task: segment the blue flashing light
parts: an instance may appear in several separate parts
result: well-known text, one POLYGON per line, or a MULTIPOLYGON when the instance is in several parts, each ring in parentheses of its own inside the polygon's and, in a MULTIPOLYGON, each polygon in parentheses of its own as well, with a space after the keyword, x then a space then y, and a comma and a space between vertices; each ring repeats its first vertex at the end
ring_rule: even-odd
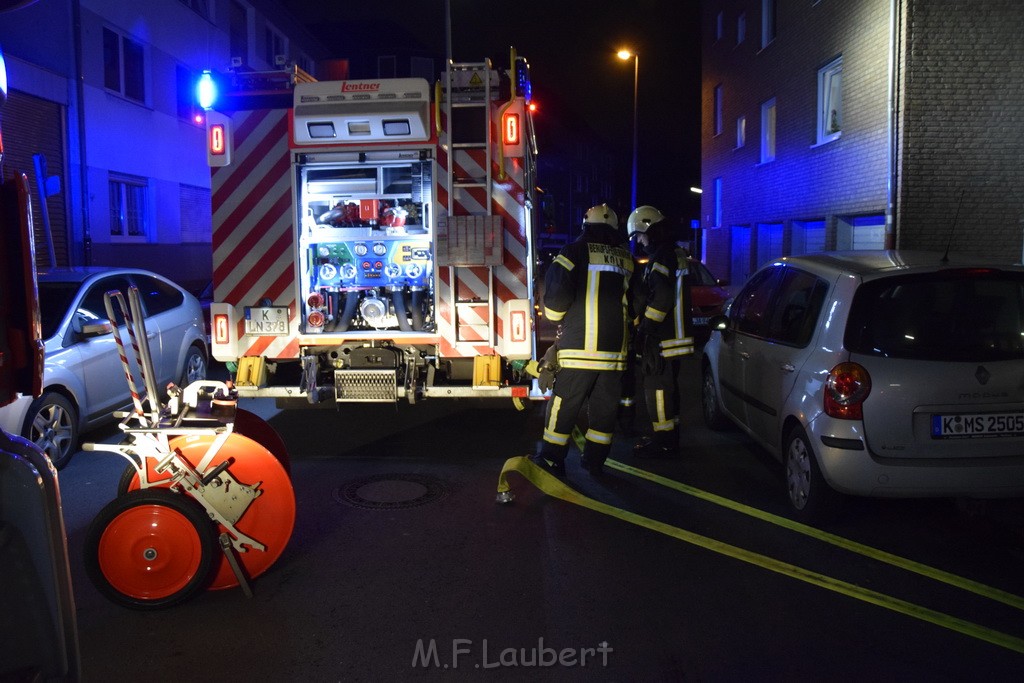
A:
POLYGON ((532 98, 532 88, 529 65, 525 58, 521 57, 517 57, 515 61, 514 69, 515 87, 516 95, 523 97, 526 102, 530 102, 532 98))
POLYGON ((210 70, 204 70, 198 82, 196 92, 199 105, 205 110, 211 109, 216 101, 218 96, 218 88, 210 70))

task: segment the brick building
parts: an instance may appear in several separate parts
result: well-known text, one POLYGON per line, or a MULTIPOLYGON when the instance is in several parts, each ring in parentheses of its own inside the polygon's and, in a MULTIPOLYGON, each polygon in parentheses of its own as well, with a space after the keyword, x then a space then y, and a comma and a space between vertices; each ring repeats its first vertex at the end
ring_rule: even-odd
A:
POLYGON ((764 261, 783 255, 825 250, 891 247, 944 249, 1021 259, 1024 242, 1024 138, 1018 132, 1024 121, 1024 58, 1019 49, 1024 6, 1013 0, 856 0, 704 0, 702 7, 702 252, 711 269, 738 284, 764 261))

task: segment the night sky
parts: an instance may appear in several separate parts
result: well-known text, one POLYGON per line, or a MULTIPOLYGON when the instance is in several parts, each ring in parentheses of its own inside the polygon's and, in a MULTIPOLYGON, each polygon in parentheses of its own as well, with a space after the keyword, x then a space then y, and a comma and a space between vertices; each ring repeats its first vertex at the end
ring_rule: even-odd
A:
MULTIPOLYGON (((699 184, 700 131, 699 0, 635 0, 600 3, 571 0, 501 0, 451 0, 452 54, 455 61, 479 61, 488 56, 500 67, 506 67, 510 45, 530 62, 534 97, 540 109, 535 120, 542 140, 546 116, 557 116, 561 125, 569 128, 590 127, 620 160, 623 188, 617 191, 628 203, 632 157, 634 64, 616 58, 617 49, 626 46, 640 54, 639 91, 638 204, 653 204, 667 214, 683 219, 697 216, 699 207, 688 187, 699 184)), ((387 54, 387 41, 407 31, 417 35, 425 46, 445 55, 445 0, 380 0, 374 3, 327 3, 286 1, 287 7, 316 33, 317 26, 331 26, 333 33, 321 36, 337 58, 346 57, 344 41, 337 39, 337 22, 378 23, 382 54, 387 54), (386 26, 392 22, 404 30, 389 34, 386 26)))

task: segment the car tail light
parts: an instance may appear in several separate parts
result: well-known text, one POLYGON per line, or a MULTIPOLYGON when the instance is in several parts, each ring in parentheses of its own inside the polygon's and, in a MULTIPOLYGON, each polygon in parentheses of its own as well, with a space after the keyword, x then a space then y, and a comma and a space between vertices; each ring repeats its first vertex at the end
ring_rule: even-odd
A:
POLYGON ((862 404, 871 391, 870 377, 866 369, 856 363, 844 362, 834 367, 830 372, 826 380, 824 396, 824 410, 827 415, 841 419, 859 420, 863 418, 862 404))

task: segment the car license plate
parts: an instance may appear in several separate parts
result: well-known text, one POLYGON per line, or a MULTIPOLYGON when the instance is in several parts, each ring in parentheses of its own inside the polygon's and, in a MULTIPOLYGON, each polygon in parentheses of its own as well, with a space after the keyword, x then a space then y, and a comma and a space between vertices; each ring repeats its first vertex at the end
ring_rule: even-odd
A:
POLYGON ((693 325, 698 326, 708 326, 709 317, 696 317, 696 316, 692 318, 693 325))
POLYGON ((999 414, 975 414, 933 415, 931 426, 932 438, 963 438, 1024 436, 1024 413, 1003 413, 999 414))
POLYGON ((264 336, 278 336, 287 335, 289 331, 289 316, 287 307, 247 307, 245 311, 245 331, 247 335, 264 336))

